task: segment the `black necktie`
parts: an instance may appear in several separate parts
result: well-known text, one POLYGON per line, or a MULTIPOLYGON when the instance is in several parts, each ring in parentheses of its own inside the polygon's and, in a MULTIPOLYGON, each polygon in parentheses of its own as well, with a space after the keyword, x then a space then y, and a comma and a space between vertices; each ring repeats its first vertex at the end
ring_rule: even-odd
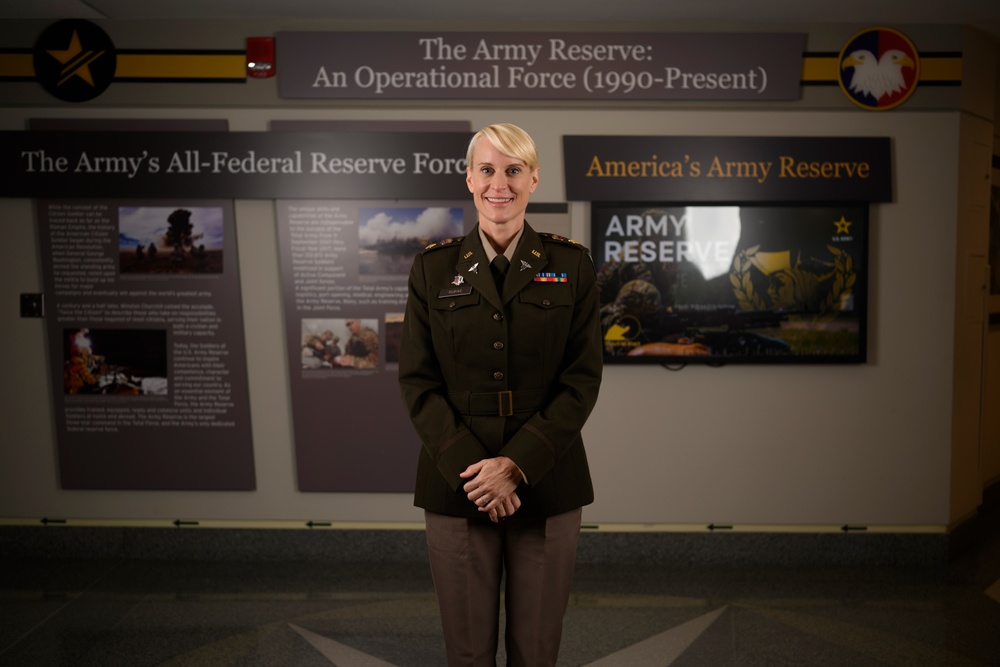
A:
POLYGON ((504 255, 500 254, 495 257, 491 263, 491 269, 498 293, 502 294, 503 288, 504 277, 509 265, 509 261, 504 255))

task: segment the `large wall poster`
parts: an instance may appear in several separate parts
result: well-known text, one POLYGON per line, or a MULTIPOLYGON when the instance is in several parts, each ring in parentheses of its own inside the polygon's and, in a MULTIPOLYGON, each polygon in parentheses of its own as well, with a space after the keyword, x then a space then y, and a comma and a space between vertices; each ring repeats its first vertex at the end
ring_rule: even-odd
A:
POLYGON ((69 489, 251 490, 255 481, 233 205, 231 200, 37 200, 45 289, 51 304, 47 322, 55 409, 61 485, 69 489))
POLYGON ((866 361, 868 206, 856 204, 744 206, 728 205, 638 204, 595 202, 591 206, 595 263, 598 270, 605 360, 614 363, 682 364, 687 363, 860 363, 866 361))
POLYGON ((418 201, 278 200, 276 216, 278 220, 298 483, 301 491, 412 492, 419 442, 400 399, 397 378, 400 334, 407 295, 407 278, 414 256, 430 243, 466 233, 475 219, 472 202, 418 201))

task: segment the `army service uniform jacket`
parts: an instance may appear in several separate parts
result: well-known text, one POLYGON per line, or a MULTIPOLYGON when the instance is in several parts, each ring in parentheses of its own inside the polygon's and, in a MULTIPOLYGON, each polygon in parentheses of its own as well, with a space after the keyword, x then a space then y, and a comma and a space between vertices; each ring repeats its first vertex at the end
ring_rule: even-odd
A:
POLYGON ((602 371, 599 306, 594 265, 587 250, 573 241, 537 233, 526 223, 500 295, 497 291, 477 227, 466 237, 431 245, 416 257, 410 273, 399 366, 399 379, 403 400, 422 443, 419 455, 414 504, 440 514, 487 519, 462 491, 461 471, 483 459, 506 455, 520 468, 527 480, 516 491, 523 505, 517 512, 536 517, 552 516, 593 502, 593 490, 581 430, 597 400, 602 371))

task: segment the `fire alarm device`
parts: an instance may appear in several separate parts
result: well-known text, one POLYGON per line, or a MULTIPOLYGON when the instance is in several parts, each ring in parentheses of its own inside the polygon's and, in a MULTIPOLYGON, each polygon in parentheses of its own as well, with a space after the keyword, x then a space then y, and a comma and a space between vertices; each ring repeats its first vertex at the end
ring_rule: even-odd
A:
POLYGON ((264 78, 275 76, 275 43, 273 37, 248 37, 247 42, 246 54, 247 62, 247 75, 251 77, 264 78))

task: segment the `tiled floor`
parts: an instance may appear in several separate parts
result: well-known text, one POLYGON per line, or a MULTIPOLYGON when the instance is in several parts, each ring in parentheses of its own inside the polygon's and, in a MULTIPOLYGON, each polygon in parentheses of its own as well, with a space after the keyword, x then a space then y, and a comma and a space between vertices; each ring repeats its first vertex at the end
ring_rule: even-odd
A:
MULTIPOLYGON (((0 560, 0 665, 23 667, 330 667, 440 666, 444 664, 437 613, 426 564, 345 564, 253 562, 193 562, 130 560, 0 560)), ((891 665, 900 667, 1000 665, 1000 533, 992 529, 991 535, 946 568, 923 569, 617 566, 580 564, 566 621, 560 665, 709 667, 802 666, 842 667, 891 665)))

